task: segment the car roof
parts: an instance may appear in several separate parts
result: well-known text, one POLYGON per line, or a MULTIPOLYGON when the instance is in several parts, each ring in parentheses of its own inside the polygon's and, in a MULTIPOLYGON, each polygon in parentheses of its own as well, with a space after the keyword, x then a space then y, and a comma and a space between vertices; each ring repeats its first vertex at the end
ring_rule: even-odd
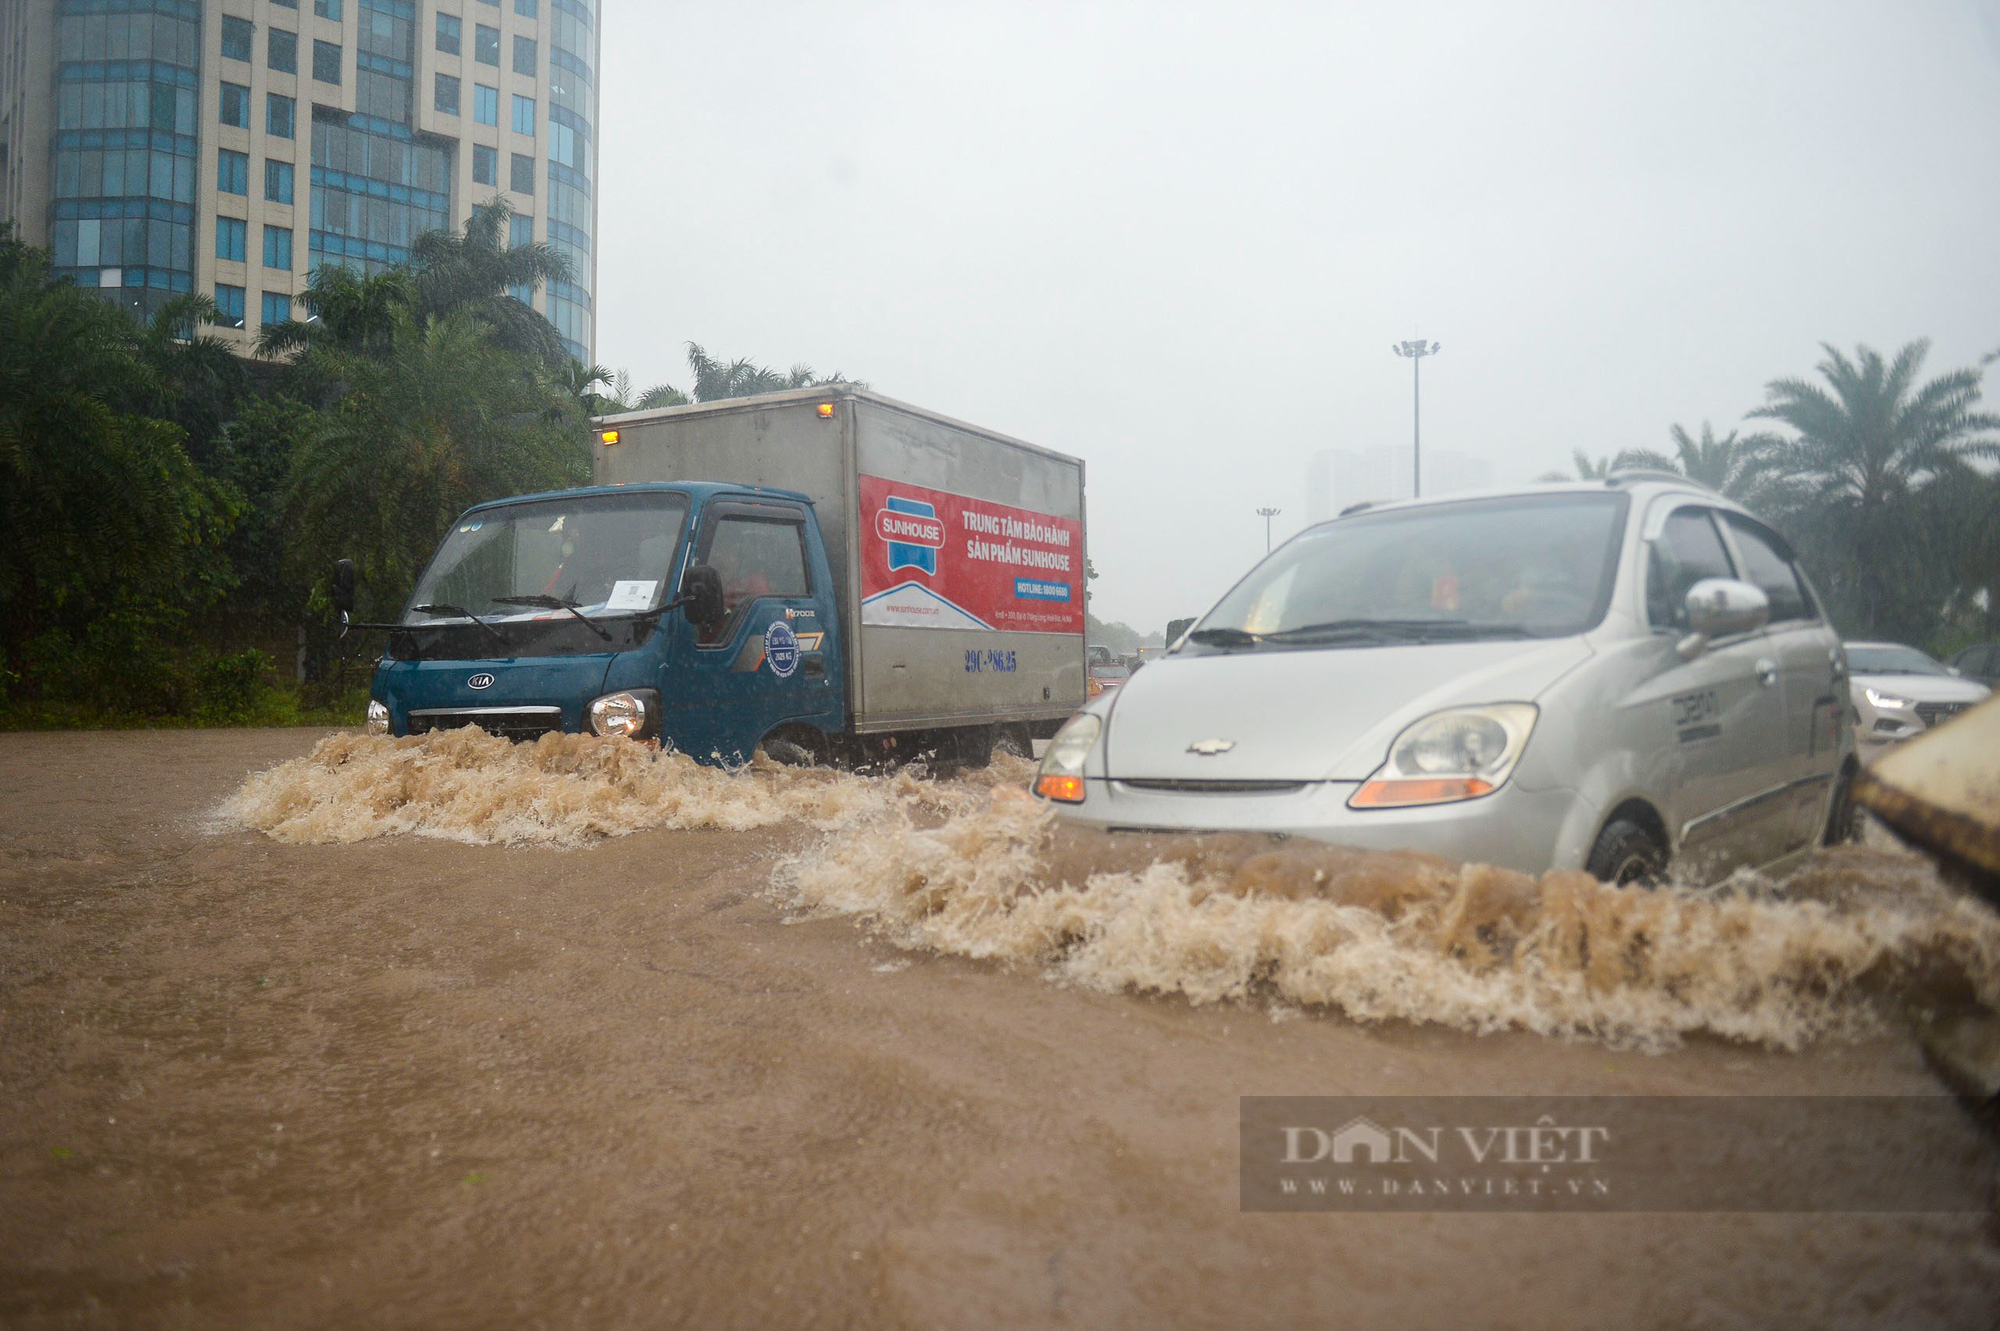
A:
POLYGON ((1649 500, 1661 494, 1685 494, 1688 498, 1755 517, 1740 504, 1698 482, 1673 473, 1647 469, 1623 469, 1602 480, 1546 482, 1517 486, 1492 488, 1416 498, 1365 502, 1345 508, 1332 522, 1356 514, 1420 508, 1470 501, 1563 494, 1602 494, 1608 491, 1629 494, 1639 500, 1649 500))

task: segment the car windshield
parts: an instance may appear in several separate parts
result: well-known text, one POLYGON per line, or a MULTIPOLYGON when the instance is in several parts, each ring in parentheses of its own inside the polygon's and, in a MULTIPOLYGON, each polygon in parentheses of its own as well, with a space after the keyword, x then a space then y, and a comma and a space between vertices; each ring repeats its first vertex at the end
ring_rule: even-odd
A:
POLYGON ((628 494, 600 494, 506 505, 467 513, 448 534, 419 583, 403 622, 415 625, 459 617, 461 610, 494 622, 564 613, 558 608, 507 602, 506 598, 544 598, 592 614, 647 611, 661 604, 687 513, 687 497, 676 492, 643 492, 628 494))
POLYGON ((1197 650, 1222 651, 1265 646, 1363 645, 1388 641, 1458 641, 1488 638, 1568 636, 1597 625, 1608 606, 1628 498, 1621 492, 1516 496, 1362 514, 1312 528, 1269 557, 1228 593, 1189 637, 1197 650))
POLYGON ((1880 675, 1895 674, 1944 676, 1950 673, 1945 667, 1919 649, 1900 645, 1847 645, 1846 649, 1850 673, 1880 675))

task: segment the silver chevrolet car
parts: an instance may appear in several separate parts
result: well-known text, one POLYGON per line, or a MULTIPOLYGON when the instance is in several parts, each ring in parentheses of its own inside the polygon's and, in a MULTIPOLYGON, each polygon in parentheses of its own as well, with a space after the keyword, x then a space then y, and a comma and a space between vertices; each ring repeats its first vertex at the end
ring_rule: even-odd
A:
POLYGON ((1611 882, 1649 881, 1666 872, 1703 882, 1745 865, 1779 868, 1849 827, 1847 788, 1856 767, 1844 652, 1784 539, 1735 502, 1667 473, 1618 472, 1605 482, 1363 506, 1304 531, 1255 566, 1167 655, 1076 715, 1049 744, 1035 787, 1071 821, 1109 831, 1257 831, 1374 848, 1410 848, 1534 872, 1579 867, 1611 882))

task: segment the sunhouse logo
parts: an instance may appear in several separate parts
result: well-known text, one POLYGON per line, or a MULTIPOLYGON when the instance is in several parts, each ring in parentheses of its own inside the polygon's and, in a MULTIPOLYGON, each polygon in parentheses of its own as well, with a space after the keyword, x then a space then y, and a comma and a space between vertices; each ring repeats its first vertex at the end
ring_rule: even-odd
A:
POLYGON ((932 576, 937 573, 937 552, 945 543, 944 527, 931 503, 891 495, 884 500, 885 507, 876 514, 875 525, 878 536, 887 543, 887 560, 889 571, 912 567, 932 576))

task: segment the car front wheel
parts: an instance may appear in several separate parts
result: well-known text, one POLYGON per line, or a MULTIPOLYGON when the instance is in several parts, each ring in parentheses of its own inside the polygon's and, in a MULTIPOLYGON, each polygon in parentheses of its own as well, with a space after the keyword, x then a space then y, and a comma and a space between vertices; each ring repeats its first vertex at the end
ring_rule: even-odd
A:
POLYGON ((1601 881, 1621 886, 1631 884, 1651 886, 1664 876, 1668 858, 1667 849, 1652 831, 1630 818, 1618 817, 1610 821, 1601 832, 1585 865, 1585 870, 1601 881))

